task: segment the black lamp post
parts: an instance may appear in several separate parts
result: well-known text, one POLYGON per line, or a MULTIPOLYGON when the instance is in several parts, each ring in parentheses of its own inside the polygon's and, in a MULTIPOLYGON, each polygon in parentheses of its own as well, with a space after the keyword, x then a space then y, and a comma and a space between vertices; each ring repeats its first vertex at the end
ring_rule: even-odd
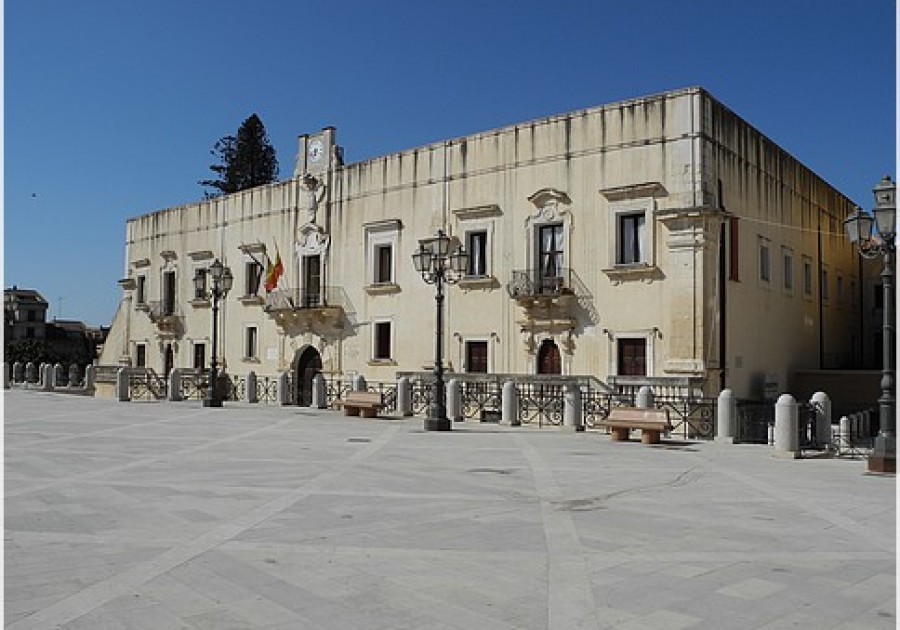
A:
POLYGON ((896 222, 896 184, 886 175, 873 190, 876 204, 871 216, 858 210, 843 222, 850 241, 857 244, 860 255, 866 258, 884 257, 884 266, 881 273, 883 293, 883 320, 881 396, 879 400, 879 432, 875 439, 873 452, 868 461, 868 472, 896 473, 895 416, 895 385, 893 363, 895 332, 894 293, 894 265, 896 222))
POLYGON ((207 397, 203 401, 203 407, 222 407, 222 398, 218 387, 217 350, 218 307, 219 301, 225 297, 232 287, 233 277, 231 270, 217 259, 209 266, 208 273, 211 283, 207 290, 206 283, 206 274, 204 270, 198 269, 194 277, 195 295, 207 297, 212 301, 212 341, 210 375, 207 397))
POLYGON ((419 240, 419 250, 412 255, 414 267, 421 275, 425 283, 436 285, 436 335, 433 394, 428 416, 425 420, 423 428, 427 431, 451 431, 451 424, 446 412, 445 388, 443 377, 443 306, 444 298, 443 287, 445 283, 454 284, 465 275, 468 265, 468 255, 462 246, 455 242, 440 229, 436 237, 419 240))

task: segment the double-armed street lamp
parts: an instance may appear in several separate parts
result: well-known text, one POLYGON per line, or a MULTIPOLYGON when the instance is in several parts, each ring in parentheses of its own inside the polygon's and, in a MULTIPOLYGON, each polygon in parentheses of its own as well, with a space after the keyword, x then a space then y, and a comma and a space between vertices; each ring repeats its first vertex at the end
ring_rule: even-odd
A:
POLYGON ((209 385, 207 395, 203 402, 203 407, 222 407, 222 399, 218 384, 217 353, 218 305, 220 300, 224 298, 233 286, 233 276, 231 270, 216 259, 207 270, 198 269, 193 279, 197 296, 210 299, 212 307, 212 343, 209 385), (206 287, 206 278, 207 272, 210 280, 210 286, 206 287))
POLYGON ((881 395, 879 399, 879 432, 875 439, 873 451, 867 462, 869 472, 892 473, 896 472, 895 410, 895 385, 893 359, 895 338, 894 281, 894 267, 896 223, 896 184, 886 175, 874 188, 875 206, 871 215, 858 210, 843 222, 850 241, 857 245, 860 255, 866 258, 884 257, 884 266, 881 273, 883 296, 883 319, 881 395))
POLYGON ((419 250, 412 256, 415 269, 419 272, 425 282, 436 286, 436 334, 435 357, 433 371, 434 377, 432 401, 424 425, 425 431, 451 431, 451 424, 446 412, 446 400, 443 376, 443 320, 444 284, 454 284, 464 277, 468 267, 468 254, 460 244, 439 230, 436 237, 419 240, 419 250))

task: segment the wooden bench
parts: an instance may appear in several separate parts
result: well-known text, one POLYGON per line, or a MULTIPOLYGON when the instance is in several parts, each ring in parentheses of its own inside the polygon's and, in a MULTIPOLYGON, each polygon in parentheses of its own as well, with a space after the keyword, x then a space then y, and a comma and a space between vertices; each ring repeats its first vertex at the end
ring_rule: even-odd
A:
POLYGON ((611 441, 625 441, 629 440, 631 429, 641 429, 641 441, 645 444, 658 444, 660 440, 660 434, 669 432, 673 428, 669 421, 668 410, 662 409, 651 409, 628 407, 613 407, 608 417, 596 424, 611 428, 611 441))
POLYGON ((349 391, 344 399, 335 401, 333 405, 344 408, 344 415, 349 416, 357 416, 369 418, 375 417, 384 406, 381 394, 377 392, 359 391, 349 391))

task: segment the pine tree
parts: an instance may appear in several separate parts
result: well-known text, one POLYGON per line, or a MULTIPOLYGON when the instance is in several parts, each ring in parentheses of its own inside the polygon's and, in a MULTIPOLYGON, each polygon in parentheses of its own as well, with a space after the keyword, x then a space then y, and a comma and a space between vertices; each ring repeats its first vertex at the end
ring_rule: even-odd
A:
POLYGON ((264 125, 258 116, 254 113, 241 124, 236 136, 225 136, 217 141, 210 153, 219 157, 220 163, 211 165, 210 170, 217 174, 218 179, 198 181, 200 185, 216 189, 214 193, 206 192, 207 198, 240 191, 276 181, 278 176, 278 163, 275 151, 268 139, 264 125))

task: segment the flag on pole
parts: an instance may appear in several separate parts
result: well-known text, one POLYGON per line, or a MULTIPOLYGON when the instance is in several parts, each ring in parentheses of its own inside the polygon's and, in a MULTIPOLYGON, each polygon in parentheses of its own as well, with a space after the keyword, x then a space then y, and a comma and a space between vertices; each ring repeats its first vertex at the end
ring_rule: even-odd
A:
POLYGON ((266 291, 269 292, 273 291, 277 286, 279 280, 284 271, 283 264, 277 246, 276 247, 276 259, 274 265, 269 259, 267 266, 267 270, 265 286, 266 291))

